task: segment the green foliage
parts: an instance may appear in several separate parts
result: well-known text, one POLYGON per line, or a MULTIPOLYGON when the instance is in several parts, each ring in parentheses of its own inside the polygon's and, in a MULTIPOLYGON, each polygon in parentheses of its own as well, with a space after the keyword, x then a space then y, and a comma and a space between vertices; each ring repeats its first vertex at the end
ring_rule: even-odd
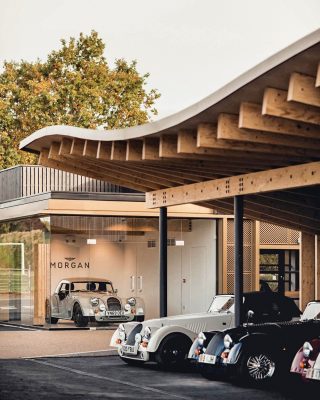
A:
POLYGON ((61 39, 61 49, 50 53, 45 62, 38 61, 33 63, 24 61, 18 62, 5 62, 3 71, 0 76, 0 169, 9 167, 21 163, 36 163, 36 157, 18 150, 19 141, 42 127, 53 125, 69 125, 94 129, 100 127, 107 129, 117 129, 142 124, 150 121, 151 116, 157 114, 154 104, 156 99, 160 96, 157 90, 152 89, 147 93, 145 86, 149 74, 140 75, 137 70, 136 61, 129 63, 123 59, 116 60, 114 68, 110 68, 103 54, 106 46, 96 32, 92 31, 88 36, 81 34, 78 40, 70 38, 69 42, 61 39))

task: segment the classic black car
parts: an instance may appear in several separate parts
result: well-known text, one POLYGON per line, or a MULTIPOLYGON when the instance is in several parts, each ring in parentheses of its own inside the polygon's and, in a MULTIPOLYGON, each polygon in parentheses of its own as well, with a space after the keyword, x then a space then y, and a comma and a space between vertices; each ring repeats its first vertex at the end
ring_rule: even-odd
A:
MULTIPOLYGON (((299 318, 301 313, 295 303, 292 299, 277 293, 271 291, 271 289, 266 285, 262 285, 260 292, 254 292, 244 293, 243 298, 243 311, 245 315, 249 310, 254 312, 251 317, 251 322, 254 323, 288 321, 292 320, 292 318, 299 318)), ((213 336, 217 334, 220 330, 201 332, 195 340, 189 351, 188 358, 192 361, 197 361, 201 358, 204 358, 203 354, 213 336)), ((231 307, 234 308, 234 303, 231 307)), ((231 329, 233 326, 229 326, 231 329)))
MULTIPOLYGON (((268 381, 272 381, 284 373, 289 373, 291 363, 298 348, 307 340, 314 338, 320 334, 320 324, 319 315, 320 301, 317 308, 314 302, 310 302, 307 306, 302 316, 299 320, 258 324, 248 323, 240 327, 225 330, 214 335, 206 347, 204 352, 199 356, 198 363, 201 367, 203 375, 208 378, 213 378, 219 374, 236 377, 238 381, 250 383, 260 383, 268 381)), ((249 313, 250 317, 254 313, 249 313)))

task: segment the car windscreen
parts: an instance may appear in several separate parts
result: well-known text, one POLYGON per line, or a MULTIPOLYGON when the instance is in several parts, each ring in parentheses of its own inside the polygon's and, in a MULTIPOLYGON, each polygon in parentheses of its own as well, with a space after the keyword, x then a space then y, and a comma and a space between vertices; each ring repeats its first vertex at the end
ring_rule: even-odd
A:
POLYGON ((234 303, 234 297, 230 296, 215 296, 209 308, 208 312, 220 312, 230 310, 234 303))
POLYGON ((82 282, 72 282, 71 288, 71 292, 84 292, 88 291, 92 292, 101 292, 112 293, 114 292, 112 284, 110 282, 90 281, 84 281, 82 282))

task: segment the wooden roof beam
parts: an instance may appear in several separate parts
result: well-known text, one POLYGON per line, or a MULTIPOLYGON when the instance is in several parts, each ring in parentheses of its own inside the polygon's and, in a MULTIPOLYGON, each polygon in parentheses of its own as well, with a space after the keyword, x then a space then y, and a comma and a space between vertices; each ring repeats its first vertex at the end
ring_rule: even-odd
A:
POLYGON ((312 106, 306 105, 300 103, 292 102, 287 102, 287 91, 281 90, 279 89, 267 88, 264 92, 262 108, 262 114, 277 117, 319 125, 320 125, 320 112, 312 106))
POLYGON ((126 161, 142 161, 143 144, 142 140, 129 140, 127 141, 126 150, 126 161))
MULTIPOLYGON (((201 149, 206 148, 211 149, 215 152, 219 150, 222 153, 227 154, 231 157, 236 159, 238 158, 242 159, 244 163, 248 165, 252 164, 256 165, 263 164, 267 166, 273 165, 278 166, 286 165, 290 162, 296 162, 300 163, 306 161, 306 157, 300 153, 297 149, 290 150, 283 148, 278 149, 270 145, 261 145, 250 142, 243 142, 218 139, 218 137, 228 136, 230 130, 234 130, 235 134, 239 130, 238 125, 238 117, 227 114, 219 114, 217 130, 214 125, 207 123, 202 123, 198 125, 197 136, 197 146, 201 149)), ((179 135, 180 143, 184 145, 179 147, 186 152, 194 143, 194 137, 188 137, 184 131, 179 135)))
POLYGON ((318 65, 316 77, 316 87, 319 88, 320 86, 320 63, 319 61, 318 65))
POLYGON ((160 160, 159 153, 159 138, 149 137, 145 137, 144 139, 143 137, 142 157, 143 160, 160 160))
POLYGON ((218 140, 221 139, 248 142, 248 145, 252 150, 263 151, 273 154, 291 155, 295 157, 320 158, 319 149, 320 151, 320 140, 310 140, 308 143, 308 139, 290 137, 272 134, 260 131, 243 129, 239 128, 238 125, 239 118, 235 115, 225 114, 220 114, 218 121, 218 140))
POLYGON ((125 141, 114 141, 112 142, 111 153, 111 160, 114 161, 125 161, 126 159, 127 146, 127 142, 125 141))
POLYGON ((318 185, 320 184, 320 162, 316 162, 305 164, 292 166, 257 172, 235 176, 182 186, 148 193, 146 199, 148 208, 177 205, 231 197, 238 195, 255 194, 299 187, 318 185))
MULTIPOLYGON (((287 145, 288 142, 292 146, 297 147, 310 148, 314 142, 312 139, 316 139, 320 140, 319 127, 315 125, 269 116, 262 116, 262 105, 253 103, 243 102, 240 107, 239 120, 239 128, 250 130, 259 131, 259 138, 261 132, 269 132, 269 135, 265 137, 273 141, 276 137, 280 144, 287 145), (293 135, 297 138, 292 138, 293 135)), ((320 143, 317 140, 316 143, 320 143)))
POLYGON ((83 156, 85 157, 89 157, 94 158, 96 159, 98 154, 99 142, 91 140, 85 140, 83 152, 83 156))
MULTIPOLYGON (((251 219, 271 223, 280 226, 284 226, 288 228, 306 232, 311 233, 316 233, 313 229, 309 227, 301 226, 295 221, 284 221, 271 215, 255 211, 247 207, 245 201, 244 206, 244 216, 251 219)), ((226 213, 233 214, 233 200, 226 201, 229 199, 225 199, 223 200, 214 200, 207 202, 196 203, 205 207, 210 208, 226 213)))
POLYGON ((98 142, 96 158, 100 160, 105 160, 109 161, 111 158, 111 151, 112 143, 110 142, 100 141, 98 142))
POLYGON ((310 76, 294 72, 296 73, 291 74, 289 83, 287 101, 293 101, 309 105, 311 106, 320 107, 320 88, 316 88, 316 81, 315 77, 310 76))
POLYGON ((75 137, 72 141, 71 149, 70 150, 70 154, 76 156, 82 156, 83 154, 85 144, 85 140, 76 138, 75 137))

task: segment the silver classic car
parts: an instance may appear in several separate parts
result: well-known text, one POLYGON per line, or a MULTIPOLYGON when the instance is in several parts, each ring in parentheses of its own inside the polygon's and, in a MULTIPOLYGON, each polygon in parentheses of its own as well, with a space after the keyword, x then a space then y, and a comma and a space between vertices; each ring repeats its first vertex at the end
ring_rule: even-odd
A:
POLYGON ((73 320, 76 326, 80 327, 84 327, 88 325, 89 321, 104 322, 109 322, 144 321, 144 306, 141 299, 132 297, 121 301, 117 294, 117 290, 114 289, 111 281, 99 278, 93 278, 70 278, 61 280, 57 286, 50 300, 47 300, 46 307, 47 323, 56 324, 59 319, 66 319, 73 320))

